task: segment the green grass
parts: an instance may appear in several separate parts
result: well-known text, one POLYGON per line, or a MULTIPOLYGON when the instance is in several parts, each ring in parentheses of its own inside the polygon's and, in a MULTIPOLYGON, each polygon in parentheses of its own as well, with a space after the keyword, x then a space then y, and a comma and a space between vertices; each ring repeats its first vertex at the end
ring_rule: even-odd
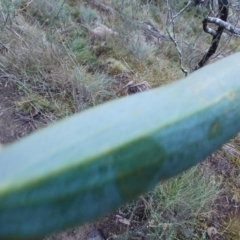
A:
POLYGON ((92 64, 96 63, 96 58, 92 53, 87 44, 86 40, 82 38, 76 38, 69 44, 76 57, 76 59, 78 63, 87 64, 92 64))
POLYGON ((131 236, 137 237, 142 236, 149 240, 160 239, 200 239, 199 236, 203 236, 206 232, 205 226, 202 224, 202 220, 210 218, 212 214, 211 211, 214 201, 217 197, 220 191, 220 182, 216 181, 216 177, 210 169, 203 166, 197 166, 175 178, 161 183, 151 192, 143 196, 138 200, 122 208, 120 212, 124 217, 133 221, 136 226, 134 230, 128 230, 116 239, 127 239, 131 236))

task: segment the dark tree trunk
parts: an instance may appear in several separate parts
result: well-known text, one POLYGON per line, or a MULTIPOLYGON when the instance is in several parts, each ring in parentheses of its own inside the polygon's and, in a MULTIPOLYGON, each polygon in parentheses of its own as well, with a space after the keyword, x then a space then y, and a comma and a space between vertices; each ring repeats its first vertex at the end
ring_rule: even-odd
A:
MULTIPOLYGON (((213 37, 211 45, 208 51, 203 57, 200 62, 199 62, 195 68, 195 70, 196 70, 202 67, 211 56, 216 52, 219 42, 221 38, 222 33, 224 29, 223 27, 219 26, 218 27, 217 31, 211 30, 213 29, 208 28, 207 23, 205 18, 203 21, 203 25, 204 31, 212 35, 213 35, 213 37)), ((230 0, 218 0, 219 8, 219 17, 222 21, 226 22, 228 17, 229 1, 230 0)))

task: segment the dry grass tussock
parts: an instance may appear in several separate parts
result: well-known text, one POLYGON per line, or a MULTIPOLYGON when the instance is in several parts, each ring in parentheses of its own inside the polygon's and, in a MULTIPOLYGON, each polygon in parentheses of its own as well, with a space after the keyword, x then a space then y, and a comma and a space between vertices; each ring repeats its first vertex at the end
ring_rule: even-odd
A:
POLYGON ((1 36, 4 42, 4 52, 1 57, 2 72, 12 81, 13 81, 18 85, 20 90, 25 92, 27 100, 23 101, 25 106, 24 106, 19 103, 19 107, 23 110, 27 107, 28 103, 33 107, 35 111, 53 111, 57 118, 71 113, 71 103, 66 101, 71 93, 71 88, 72 82, 70 77, 72 74, 71 57, 62 46, 60 48, 57 44, 51 43, 46 39, 46 33, 40 29, 27 23, 23 16, 17 16, 14 20, 11 27, 7 27, 1 36), (35 102, 39 102, 36 106, 32 105, 31 96, 34 96, 35 102), (40 105, 44 102, 43 106, 40 105))
MULTIPOLYGON (((48 120, 53 120, 61 118, 89 107, 110 99, 114 97, 114 93, 109 92, 111 83, 110 79, 103 73, 101 74, 96 70, 92 73, 88 73, 88 66, 78 64, 76 55, 66 44, 51 40, 48 35, 49 33, 36 24, 29 23, 23 15, 19 14, 12 20, 11 25, 6 25, 1 35, 1 55, 0 57, 1 77, 7 78, 11 81, 15 82, 21 91, 25 93, 24 99, 16 103, 18 109, 27 114, 35 112, 41 112, 42 116, 48 120)), ((57 33, 56 37, 61 37, 57 33)))

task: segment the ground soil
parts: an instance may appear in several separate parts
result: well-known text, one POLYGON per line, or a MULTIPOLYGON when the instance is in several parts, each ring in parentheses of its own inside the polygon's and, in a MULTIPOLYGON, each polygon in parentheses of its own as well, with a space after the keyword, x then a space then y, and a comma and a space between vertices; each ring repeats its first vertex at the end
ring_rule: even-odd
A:
POLYGON ((4 79, 0 79, 0 143, 4 145, 12 142, 30 133, 33 129, 33 128, 28 122, 21 120, 20 115, 17 115, 16 110, 16 105, 15 103, 19 101, 22 97, 22 96, 21 92, 17 91, 16 87, 9 79, 5 78, 4 79))
POLYGON ((105 239, 109 240, 114 239, 114 236, 118 235, 125 231, 127 227, 122 224, 116 222, 115 214, 112 214, 105 217, 98 221, 91 223, 86 224, 67 231, 49 236, 43 239, 44 240, 86 240, 87 238, 88 233, 95 230, 99 230, 105 238, 105 239))

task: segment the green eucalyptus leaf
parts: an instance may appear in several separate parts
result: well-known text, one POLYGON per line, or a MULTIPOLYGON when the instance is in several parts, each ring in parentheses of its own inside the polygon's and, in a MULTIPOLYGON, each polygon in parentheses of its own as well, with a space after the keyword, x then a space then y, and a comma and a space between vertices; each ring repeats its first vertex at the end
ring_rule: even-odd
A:
POLYGON ((58 122, 4 148, 0 153, 0 239, 26 239, 32 237, 40 236, 93 220, 113 210, 143 193, 153 188, 160 180, 172 177, 180 173, 201 161, 240 131, 240 52, 197 71, 186 78, 156 89, 115 100, 75 115, 58 122))

